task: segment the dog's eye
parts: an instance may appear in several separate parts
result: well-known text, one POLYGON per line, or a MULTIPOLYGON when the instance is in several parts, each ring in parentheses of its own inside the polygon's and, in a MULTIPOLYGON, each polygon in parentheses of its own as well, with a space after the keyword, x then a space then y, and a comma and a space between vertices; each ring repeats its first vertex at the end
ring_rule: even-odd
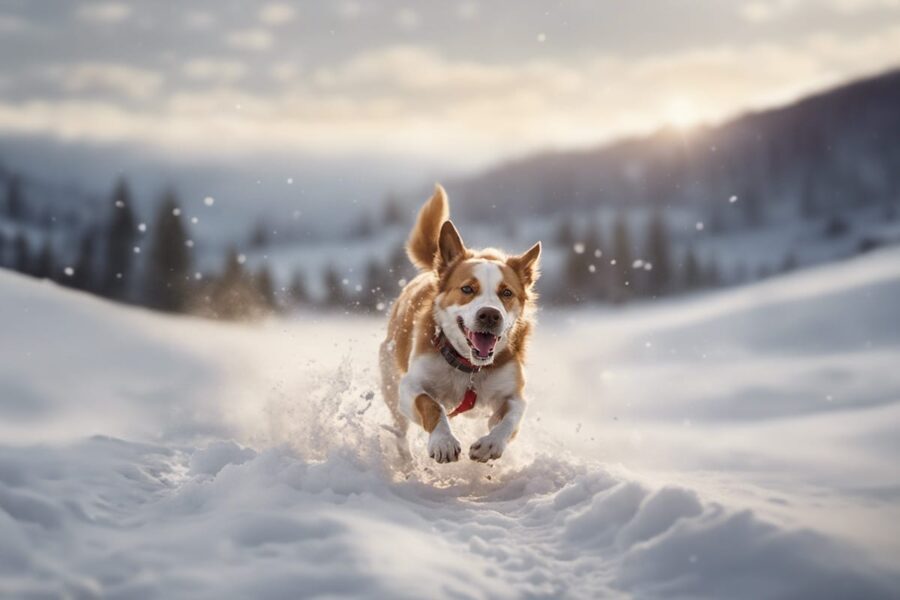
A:
POLYGON ((470 285, 466 285, 461 287, 461 291, 465 294, 472 294, 474 293, 474 289, 470 285))
POLYGON ((502 289, 501 295, 508 298, 513 296, 513 293, 511 289, 507 288, 503 290, 502 289))

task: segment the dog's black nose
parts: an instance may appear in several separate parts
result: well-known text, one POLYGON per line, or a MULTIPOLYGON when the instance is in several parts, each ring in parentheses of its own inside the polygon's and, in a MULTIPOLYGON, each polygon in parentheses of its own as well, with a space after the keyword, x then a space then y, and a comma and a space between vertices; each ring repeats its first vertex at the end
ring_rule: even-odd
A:
POLYGON ((485 307, 478 310, 476 314, 476 318, 480 326, 481 326, 487 329, 492 329, 501 321, 502 316, 499 310, 489 307, 485 307))

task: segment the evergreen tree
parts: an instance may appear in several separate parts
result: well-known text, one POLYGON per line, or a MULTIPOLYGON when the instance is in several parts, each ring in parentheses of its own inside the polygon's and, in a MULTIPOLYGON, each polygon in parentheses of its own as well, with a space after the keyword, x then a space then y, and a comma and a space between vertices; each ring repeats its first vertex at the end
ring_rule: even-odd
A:
POLYGON ((106 259, 104 265, 103 293, 111 298, 122 299, 126 294, 128 278, 137 230, 132 207, 131 193, 125 180, 121 178, 117 183, 112 195, 112 212, 107 231, 106 248, 106 259))
POLYGON ((595 252, 600 249, 600 240, 596 225, 592 222, 585 234, 583 241, 576 242, 569 246, 567 250, 565 267, 566 289, 568 296, 567 300, 578 302, 603 297, 604 291, 602 283, 596 275, 599 259, 595 256, 595 252), (594 270, 589 269, 594 264, 594 270))
POLYGON ((256 300, 254 299, 255 291, 251 289, 251 283, 243 267, 242 261, 238 253, 234 248, 230 248, 227 253, 223 272, 213 286, 211 302, 215 316, 224 319, 235 319, 247 317, 250 313, 256 300))
POLYGON ((796 256, 793 251, 789 251, 786 255, 782 263, 781 268, 781 272, 789 272, 794 270, 798 267, 798 262, 796 256))
POLYGON ((149 305, 164 311, 178 312, 186 310, 189 301, 190 289, 188 277, 191 261, 186 243, 187 239, 186 233, 180 217, 180 211, 174 192, 166 192, 160 204, 155 222, 146 272, 145 289, 146 299, 149 305))
POLYGON ((264 310, 269 311, 276 309, 277 305, 272 278, 269 269, 264 263, 258 270, 254 278, 254 283, 255 289, 260 305, 264 310))
POLYGON ((401 207, 398 199, 393 195, 389 195, 385 200, 384 208, 382 218, 382 222, 385 227, 388 227, 396 225, 402 225, 406 219, 404 212, 401 207))
POLYGON ((79 253, 71 277, 66 280, 67 284, 74 288, 86 291, 94 291, 95 287, 94 265, 95 255, 95 250, 94 246, 95 234, 92 230, 88 230, 82 237, 79 247, 79 253))
POLYGON ((329 265, 325 270, 323 277, 323 281, 325 290, 325 297, 326 307, 331 309, 344 308, 347 300, 342 279, 336 269, 333 265, 329 265))
POLYGON ((27 239, 22 232, 17 232, 13 240, 12 247, 12 257, 10 263, 11 268, 21 273, 26 274, 30 272, 31 261, 29 244, 27 239))
POLYGON ((2 230, 0 230, 0 268, 8 266, 7 256, 7 240, 2 230))
POLYGON ((718 264, 715 258, 711 258, 705 269, 703 271, 702 276, 702 283, 704 287, 716 287, 720 285, 721 279, 718 264))
POLYGON ((623 301, 631 295, 630 284, 632 265, 632 244, 627 225, 624 215, 620 214, 615 223, 613 233, 613 254, 612 258, 615 262, 611 269, 612 275, 612 291, 613 299, 617 301, 623 301))
POLYGON ((646 260, 651 263, 652 269, 648 274, 648 293, 653 296, 659 296, 665 293, 669 288, 671 280, 670 242, 666 226, 665 217, 663 211, 656 210, 649 221, 646 239, 647 248, 646 253, 646 260))
POLYGON ((686 290, 690 291, 700 287, 702 279, 699 266, 693 247, 689 247, 687 251, 684 263, 683 285, 686 290))
POLYGON ((374 310, 379 303, 385 302, 385 289, 388 285, 389 279, 387 269, 374 259, 370 259, 367 264, 366 269, 365 281, 363 287, 363 296, 361 300, 363 307, 370 310, 374 310))
POLYGON ((10 220, 17 221, 23 220, 25 216, 25 205, 23 193, 22 177, 14 173, 9 179, 7 183, 6 198, 6 213, 10 220))
POLYGON ((52 242, 48 236, 45 240, 41 250, 36 260, 32 270, 35 277, 43 279, 53 279, 55 265, 55 261, 52 242))
POLYGON ((575 242, 574 228, 570 219, 566 218, 559 222, 555 236, 555 241, 557 245, 566 249, 571 249, 575 242))
POLYGON ((297 306, 301 306, 309 303, 310 299, 304 276, 301 272, 297 271, 293 276, 289 288, 289 296, 292 303, 297 306))

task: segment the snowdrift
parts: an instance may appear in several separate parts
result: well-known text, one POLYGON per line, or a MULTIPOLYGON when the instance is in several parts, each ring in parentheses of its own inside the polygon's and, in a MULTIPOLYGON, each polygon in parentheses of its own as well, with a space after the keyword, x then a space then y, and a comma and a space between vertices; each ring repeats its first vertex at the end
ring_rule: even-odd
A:
MULTIPOLYGON (((0 595, 135 598, 461 597, 474 598, 569 597, 889 598, 900 593, 898 426, 900 422, 900 343, 896 307, 900 305, 900 251, 891 250, 739 290, 623 311, 551 313, 543 315, 533 352, 527 425, 502 461, 491 467, 465 461, 444 468, 419 460, 412 468, 398 469, 380 424, 388 421, 377 391, 375 358, 380 320, 306 315, 253 327, 167 317, 118 306, 10 274, 0 274, 0 595)), ((474 440, 484 424, 474 419, 462 424, 462 440, 474 440)), ((415 437, 413 447, 421 458, 424 439, 415 437)))

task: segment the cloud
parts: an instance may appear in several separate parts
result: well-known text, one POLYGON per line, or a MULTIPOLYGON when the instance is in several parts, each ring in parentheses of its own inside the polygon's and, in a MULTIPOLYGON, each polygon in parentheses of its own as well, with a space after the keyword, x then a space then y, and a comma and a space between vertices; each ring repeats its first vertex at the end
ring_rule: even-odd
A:
POLYGON ((287 23, 293 20, 295 16, 295 12, 294 8, 287 4, 281 3, 268 3, 260 10, 259 17, 260 21, 268 25, 279 26, 287 23))
POLYGON ((58 76, 64 91, 77 93, 86 92, 109 92, 133 99, 145 99, 155 95, 160 88, 163 78, 161 74, 155 71, 130 66, 122 64, 93 62, 86 62, 64 67, 58 67, 50 70, 50 75, 54 77, 58 76))
POLYGON ((245 65, 239 61, 231 60, 225 60, 210 58, 195 58, 186 62, 182 68, 185 75, 192 79, 200 81, 232 83, 242 78, 245 74, 247 70, 245 65))
POLYGON ((196 30, 207 30, 214 26, 216 22, 215 17, 210 13, 202 11, 190 11, 184 16, 183 23, 187 29, 196 30))
POLYGON ((128 18, 132 13, 131 7, 125 4, 110 2, 99 2, 86 4, 79 7, 76 14, 82 20, 98 23, 109 24, 121 22, 128 18))
POLYGON ((400 45, 362 51, 327 67, 310 66, 303 78, 291 62, 275 62, 261 72, 280 82, 274 89, 243 82, 243 63, 201 57, 184 65, 184 75, 211 83, 198 89, 163 89, 161 77, 156 72, 105 64, 84 64, 66 74, 69 91, 107 89, 130 98, 154 97, 154 102, 132 106, 116 97, 102 98, 65 97, 51 101, 0 101, 0 130, 29 131, 102 140, 128 140, 182 152, 212 154, 238 148, 247 153, 275 148, 323 153, 392 153, 444 159, 461 166, 472 166, 505 155, 551 146, 568 147, 592 144, 624 135, 648 132, 672 121, 719 120, 745 109, 761 108, 896 65, 894 48, 900 47, 900 26, 890 26, 866 35, 812 34, 785 43, 725 44, 639 58, 611 53, 558 58, 546 57, 500 62, 465 59, 431 47, 400 45))
POLYGON ((337 13, 339 17, 346 20, 350 20, 358 18, 362 14, 363 9, 360 3, 353 0, 349 0, 339 3, 337 13))
POLYGON ((257 28, 236 31, 229 33, 226 38, 226 42, 232 47, 243 50, 258 51, 265 51, 272 47, 274 40, 272 35, 264 29, 257 28))
POLYGON ((27 31, 29 28, 29 23, 20 17, 12 15, 0 14, 0 33, 10 34, 17 33, 21 33, 27 31))
POLYGON ((418 13, 412 9, 406 8, 397 11, 393 21, 402 29, 410 31, 418 28, 421 22, 421 19, 418 13))

